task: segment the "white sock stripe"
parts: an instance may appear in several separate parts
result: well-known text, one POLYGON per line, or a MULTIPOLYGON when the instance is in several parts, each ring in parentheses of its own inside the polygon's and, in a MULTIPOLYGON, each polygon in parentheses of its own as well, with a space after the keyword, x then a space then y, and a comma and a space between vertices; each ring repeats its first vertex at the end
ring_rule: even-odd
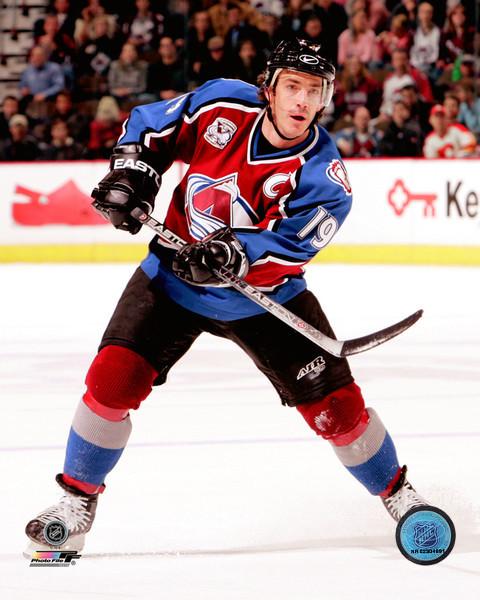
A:
POLYGON ((386 434, 386 429, 374 409, 367 408, 370 420, 366 429, 358 438, 351 443, 345 446, 338 446, 332 445, 338 457, 344 466, 349 467, 354 467, 365 463, 375 455, 381 447, 384 441, 386 434))
POLYGON ((95 413, 81 400, 79 404, 72 423, 72 427, 78 435, 88 442, 107 449, 120 449, 125 447, 132 429, 131 421, 129 416, 118 422, 110 421, 101 417, 95 413))

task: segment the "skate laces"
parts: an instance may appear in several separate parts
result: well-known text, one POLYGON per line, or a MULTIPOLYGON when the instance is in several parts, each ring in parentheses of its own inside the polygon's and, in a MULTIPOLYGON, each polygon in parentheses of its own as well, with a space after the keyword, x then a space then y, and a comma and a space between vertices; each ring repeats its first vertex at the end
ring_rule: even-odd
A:
POLYGON ((394 518, 398 520, 409 510, 418 506, 423 506, 428 504, 415 490, 408 481, 405 481, 401 488, 393 495, 384 499, 383 502, 387 509, 394 518))
POLYGON ((67 526, 71 533, 76 530, 80 530, 89 523, 90 517, 87 506, 88 502, 87 498, 70 494, 66 494, 60 499, 59 503, 48 508, 37 517, 37 520, 45 524, 56 519, 62 520, 67 526))

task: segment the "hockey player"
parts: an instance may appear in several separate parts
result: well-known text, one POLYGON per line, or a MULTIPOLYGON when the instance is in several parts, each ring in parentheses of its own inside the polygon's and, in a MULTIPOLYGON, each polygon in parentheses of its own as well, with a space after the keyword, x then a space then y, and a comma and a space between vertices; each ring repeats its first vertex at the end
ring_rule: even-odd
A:
POLYGON ((315 433, 330 442, 340 461, 369 492, 380 497, 391 516, 398 521, 410 508, 426 504, 406 480, 406 467, 400 467, 392 439, 375 411, 367 407, 345 359, 335 358, 217 279, 212 269, 224 265, 330 337, 334 334, 315 296, 307 290, 302 267, 330 242, 350 210, 352 193, 345 168, 330 137, 317 122, 333 95, 335 68, 320 55, 319 47, 302 40, 281 42, 270 57, 259 88, 237 80, 214 80, 176 99, 134 108, 111 158, 111 169, 93 192, 95 206, 118 228, 134 234, 142 227, 129 213, 137 206, 151 212, 161 186, 161 176, 176 158, 190 166, 173 194, 164 223, 189 243, 178 253, 157 237, 152 240, 148 255, 128 283, 110 321, 86 377, 86 391, 73 418, 63 471, 55 478, 64 491, 62 499, 29 522, 25 528, 33 550, 49 548, 44 530, 51 521, 60 520, 69 528, 69 538, 60 548, 80 551, 94 519, 98 497, 126 445, 131 431, 130 411, 139 408, 154 386, 163 384, 168 372, 203 331, 235 341, 252 359, 277 390, 283 404, 297 409, 315 433))

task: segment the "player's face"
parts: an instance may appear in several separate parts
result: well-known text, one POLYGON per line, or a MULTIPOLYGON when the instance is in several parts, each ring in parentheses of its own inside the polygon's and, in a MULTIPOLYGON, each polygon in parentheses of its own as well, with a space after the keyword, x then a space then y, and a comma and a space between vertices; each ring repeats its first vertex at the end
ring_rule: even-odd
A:
POLYGON ((270 90, 268 97, 276 124, 283 135, 288 138, 296 138, 295 143, 300 142, 302 137, 306 137, 308 128, 317 113, 322 107, 322 96, 323 82, 321 78, 311 75, 288 70, 280 72, 274 90, 270 90))

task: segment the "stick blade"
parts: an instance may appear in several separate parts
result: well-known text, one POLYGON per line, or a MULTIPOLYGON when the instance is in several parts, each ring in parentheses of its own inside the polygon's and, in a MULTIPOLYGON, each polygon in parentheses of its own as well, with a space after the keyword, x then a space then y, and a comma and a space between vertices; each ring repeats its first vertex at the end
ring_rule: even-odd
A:
POLYGON ((419 320, 423 314, 423 310, 419 310, 395 324, 373 333, 359 338, 345 341, 342 347, 341 356, 345 357, 360 353, 382 344, 404 332, 419 320))

